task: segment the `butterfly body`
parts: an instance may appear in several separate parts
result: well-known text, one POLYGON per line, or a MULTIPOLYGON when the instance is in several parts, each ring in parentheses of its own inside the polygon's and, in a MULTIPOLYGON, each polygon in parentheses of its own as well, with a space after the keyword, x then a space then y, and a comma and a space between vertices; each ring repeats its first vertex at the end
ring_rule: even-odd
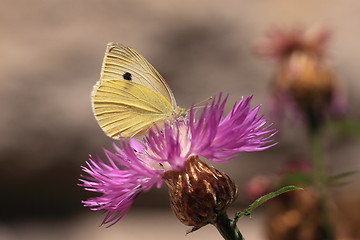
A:
POLYGON ((177 106, 172 92, 166 82, 150 63, 133 49, 114 43, 109 43, 105 55, 102 67, 100 79, 94 87, 92 94, 92 103, 94 114, 100 126, 109 137, 116 138, 129 138, 143 135, 155 122, 161 127, 163 120, 169 120, 181 112, 177 106))

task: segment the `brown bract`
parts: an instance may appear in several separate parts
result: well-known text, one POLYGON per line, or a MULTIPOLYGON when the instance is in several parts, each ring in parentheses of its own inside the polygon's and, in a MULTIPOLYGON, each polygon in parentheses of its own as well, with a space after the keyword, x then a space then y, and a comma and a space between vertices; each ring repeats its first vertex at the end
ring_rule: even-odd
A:
POLYGON ((226 210, 236 197, 237 195, 237 187, 231 179, 227 175, 223 174, 214 168, 209 166, 200 160, 196 155, 186 160, 184 170, 180 172, 176 171, 169 171, 164 174, 163 178, 169 189, 170 202, 173 212, 182 223, 189 226, 193 226, 198 228, 210 223, 215 223, 218 217, 224 214, 226 210))

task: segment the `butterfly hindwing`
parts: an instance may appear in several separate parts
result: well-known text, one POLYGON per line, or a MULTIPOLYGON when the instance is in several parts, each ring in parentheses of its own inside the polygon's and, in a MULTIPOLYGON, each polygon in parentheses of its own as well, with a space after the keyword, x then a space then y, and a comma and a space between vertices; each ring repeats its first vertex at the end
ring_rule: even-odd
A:
POLYGON ((140 135, 148 130, 152 125, 154 123, 162 121, 171 117, 173 110, 171 103, 165 98, 156 92, 149 88, 137 83, 120 80, 106 80, 108 81, 99 82, 94 88, 92 95, 94 114, 100 126, 108 136, 115 138, 121 137, 128 138, 140 135))

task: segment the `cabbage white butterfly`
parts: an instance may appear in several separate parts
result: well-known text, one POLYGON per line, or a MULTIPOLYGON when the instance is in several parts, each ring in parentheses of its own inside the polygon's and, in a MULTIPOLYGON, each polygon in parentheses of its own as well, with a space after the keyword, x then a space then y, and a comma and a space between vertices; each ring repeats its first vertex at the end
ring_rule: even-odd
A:
POLYGON ((139 136, 145 134, 148 129, 155 123, 161 124, 164 120, 169 120, 174 116, 182 115, 184 111, 176 106, 176 101, 171 90, 165 80, 147 60, 133 49, 114 43, 108 43, 102 66, 100 79, 94 87, 91 96, 94 115, 100 126, 107 135, 113 138, 121 137, 128 138, 139 136))

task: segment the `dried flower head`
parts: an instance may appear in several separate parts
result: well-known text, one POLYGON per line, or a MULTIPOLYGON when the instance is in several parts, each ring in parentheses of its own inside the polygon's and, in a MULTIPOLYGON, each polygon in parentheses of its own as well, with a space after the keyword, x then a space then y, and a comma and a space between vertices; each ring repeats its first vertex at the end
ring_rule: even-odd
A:
POLYGON ((239 155, 240 152, 249 151, 259 151, 272 147, 271 138, 276 132, 267 122, 262 115, 258 115, 259 106, 251 109, 250 104, 251 96, 235 104, 229 114, 225 118, 223 115, 226 99, 222 99, 221 94, 209 104, 197 110, 191 108, 187 116, 170 123, 165 123, 162 129, 156 127, 152 128, 144 139, 140 140, 132 139, 128 141, 120 140, 121 147, 115 147, 116 153, 104 150, 109 163, 105 163, 98 157, 91 157, 83 169, 87 176, 82 176, 81 185, 87 190, 101 193, 101 196, 84 201, 84 206, 88 206, 93 210, 106 210, 107 214, 102 224, 113 224, 120 220, 127 212, 138 195, 142 192, 149 190, 154 186, 161 187, 163 180, 169 185, 171 202, 182 202, 186 209, 186 201, 198 197, 202 199, 209 197, 208 206, 201 210, 196 208, 191 209, 200 213, 195 219, 191 219, 192 213, 174 211, 182 222, 189 225, 203 225, 209 222, 219 213, 224 212, 236 195, 236 187, 226 175, 220 173, 199 160, 200 155, 212 161, 227 161, 239 155), (188 181, 181 181, 181 188, 183 199, 179 199, 178 188, 175 180, 179 178, 188 178, 188 181), (184 184, 195 183, 191 187, 184 184), (214 208, 210 211, 210 204, 214 208))

